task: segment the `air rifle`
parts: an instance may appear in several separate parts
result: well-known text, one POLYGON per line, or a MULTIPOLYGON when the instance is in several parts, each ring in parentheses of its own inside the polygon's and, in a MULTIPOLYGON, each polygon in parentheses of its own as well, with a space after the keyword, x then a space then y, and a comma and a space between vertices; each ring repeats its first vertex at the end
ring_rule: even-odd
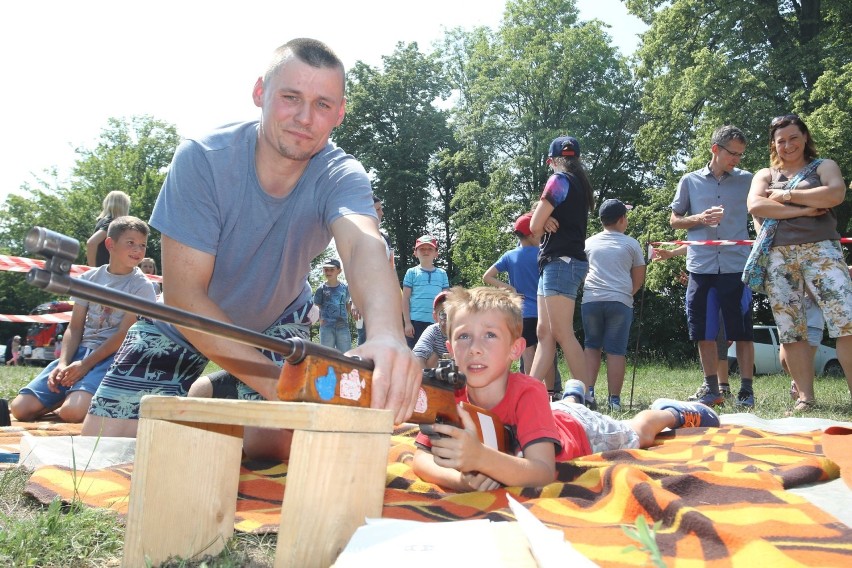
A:
MULTIPOLYGON (((32 268, 27 275, 28 283, 54 293, 73 296, 189 329, 214 335, 281 354, 285 360, 278 381, 277 390, 278 398, 283 401, 325 403, 357 407, 370 407, 373 362, 359 358, 346 356, 336 350, 298 338, 280 339, 142 298, 70 276, 70 270, 79 253, 79 243, 75 239, 41 227, 32 227, 25 236, 25 248, 29 253, 43 256, 46 260, 43 268, 32 268)), ((424 370, 421 386, 411 422, 426 425, 444 423, 462 427, 453 392, 465 385, 465 377, 446 362, 437 368, 424 370)), ((476 423, 481 441, 495 448, 505 452, 503 428, 496 416, 485 410, 468 404, 467 409, 476 423)))

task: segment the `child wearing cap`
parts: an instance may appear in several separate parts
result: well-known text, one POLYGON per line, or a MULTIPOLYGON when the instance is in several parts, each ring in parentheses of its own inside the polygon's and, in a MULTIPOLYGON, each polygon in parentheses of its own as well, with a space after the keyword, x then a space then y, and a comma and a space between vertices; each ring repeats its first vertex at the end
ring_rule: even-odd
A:
POLYGON ((627 345, 633 317, 633 297, 644 282, 646 269, 643 251, 638 241, 624 233, 628 225, 627 212, 630 207, 617 199, 607 199, 600 205, 599 214, 604 230, 586 240, 585 249, 589 264, 589 271, 585 280, 581 309, 585 338, 584 352, 590 380, 588 385, 589 399, 593 398, 593 388, 600 368, 602 352, 607 354, 608 407, 614 411, 621 411, 620 396, 625 374, 627 345))
POLYGON ((413 349, 414 354, 423 368, 433 368, 437 366, 439 360, 445 358, 448 354, 446 332, 446 314, 442 308, 449 291, 441 291, 435 298, 433 304, 433 318, 438 322, 428 326, 421 335, 413 349))
POLYGON ((538 262, 539 238, 530 230, 531 213, 525 213, 517 218, 513 226, 513 232, 519 240, 519 246, 504 253, 483 275, 483 281, 492 286, 504 288, 523 296, 523 328, 522 335, 526 341, 526 347, 522 357, 523 367, 520 371, 529 374, 538 342, 536 330, 538 322, 537 293, 539 278, 538 262), (506 273, 508 277, 508 284, 497 277, 501 273, 506 273))
POLYGON ((447 273, 443 269, 434 266, 434 262, 438 255, 438 239, 429 235, 424 235, 416 240, 414 248, 414 255, 419 261, 418 265, 407 270, 403 280, 402 306, 405 334, 409 347, 413 349, 421 335, 427 327, 435 322, 432 313, 434 299, 441 291, 449 289, 449 283, 447 273))
POLYGON ((315 291, 313 302, 320 310, 320 343, 324 346, 336 349, 342 352, 349 351, 352 347, 352 338, 349 326, 348 315, 351 308, 351 301, 348 286, 337 279, 342 272, 340 261, 336 259, 329 259, 323 266, 323 273, 326 280, 315 291))
POLYGON ((540 274, 538 289, 538 345, 530 374, 544 381, 550 391, 555 385, 545 377, 556 351, 557 342, 562 348, 565 359, 572 376, 590 385, 582 347, 574 335, 573 320, 576 298, 588 270, 585 243, 589 213, 593 207, 594 198, 592 188, 580 159, 580 145, 574 137, 562 136, 553 140, 549 149, 547 162, 553 172, 547 181, 531 220, 531 231, 536 234, 543 234, 538 258, 540 274))

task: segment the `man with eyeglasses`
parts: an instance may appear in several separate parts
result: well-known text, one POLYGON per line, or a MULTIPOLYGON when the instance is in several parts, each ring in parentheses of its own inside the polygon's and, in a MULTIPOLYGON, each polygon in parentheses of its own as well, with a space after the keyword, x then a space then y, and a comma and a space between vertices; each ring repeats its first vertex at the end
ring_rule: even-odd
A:
MULTIPOLYGON (((754 360, 751 291, 740 279, 750 249, 746 246, 714 246, 698 245, 688 247, 686 265, 689 276, 686 299, 686 309, 690 339, 697 342, 705 382, 690 399, 711 406, 722 405, 730 391, 729 385, 720 385, 716 374, 717 362, 716 337, 722 324, 728 340, 736 342, 738 363, 742 376, 741 387, 734 404, 748 408, 755 406, 751 374, 754 360)), ((682 176, 671 206, 670 224, 675 229, 687 229, 687 240, 699 241, 716 240, 749 240, 747 198, 753 174, 736 167, 745 153, 747 141, 743 131, 729 124, 715 130, 711 139, 711 158, 707 166, 682 176)))

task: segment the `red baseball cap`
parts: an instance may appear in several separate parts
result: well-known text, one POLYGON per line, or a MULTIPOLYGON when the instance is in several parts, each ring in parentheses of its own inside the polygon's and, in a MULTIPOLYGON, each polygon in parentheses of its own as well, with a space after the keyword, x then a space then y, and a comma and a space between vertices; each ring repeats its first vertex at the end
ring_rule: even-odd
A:
POLYGON ((516 220, 514 224, 514 231, 521 234, 525 236, 530 236, 532 233, 530 227, 531 220, 532 216, 530 213, 525 213, 516 220))
POLYGON ((439 303, 444 302, 447 298, 449 294, 449 290, 445 290, 436 295, 436 296, 433 301, 433 309, 437 309, 439 303))
POLYGON ((429 245, 433 246, 438 251, 438 240, 434 237, 429 235, 425 235, 418 238, 415 243, 414 250, 416 251, 419 246, 425 245, 429 245))

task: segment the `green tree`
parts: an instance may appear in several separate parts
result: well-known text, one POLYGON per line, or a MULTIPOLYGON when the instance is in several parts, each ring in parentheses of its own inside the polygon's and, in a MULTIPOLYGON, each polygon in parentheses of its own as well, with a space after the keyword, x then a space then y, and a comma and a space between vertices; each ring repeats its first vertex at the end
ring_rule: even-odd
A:
POLYGON ((513 186, 512 174, 505 167, 494 171, 488 187, 483 187, 476 182, 464 182, 458 187, 452 204, 455 210, 450 221, 456 236, 455 246, 452 251, 453 260, 458 269, 458 280, 454 283, 469 287, 483 285, 482 276, 501 254, 515 246, 516 239, 511 232, 512 223, 522 210, 508 198, 513 186))
POLYGON ((416 238, 427 232, 442 232, 436 213, 441 213, 434 200, 436 188, 429 171, 440 151, 452 144, 452 134, 447 124, 447 113, 436 106, 435 101, 445 99, 449 93, 448 85, 434 56, 421 54, 416 43, 398 44, 392 55, 383 57, 383 69, 377 69, 359 61, 348 73, 347 117, 333 135, 334 141, 360 159, 372 176, 374 191, 383 201, 387 229, 398 252, 397 269, 401 276, 415 261, 409 253, 416 238))
POLYGON ((516 172, 513 198, 521 202, 537 199, 550 172, 545 163, 546 151, 551 140, 562 133, 578 137, 598 200, 617 195, 626 200, 637 200, 641 194, 645 168, 633 149, 633 136, 641 120, 639 102, 633 78, 626 60, 619 55, 600 21, 581 22, 574 0, 516 0, 507 3, 502 25, 495 34, 479 29, 467 34, 458 30, 449 33, 442 48, 443 60, 459 96, 459 103, 454 113, 458 139, 478 154, 490 158, 489 168, 507 164, 516 172))

